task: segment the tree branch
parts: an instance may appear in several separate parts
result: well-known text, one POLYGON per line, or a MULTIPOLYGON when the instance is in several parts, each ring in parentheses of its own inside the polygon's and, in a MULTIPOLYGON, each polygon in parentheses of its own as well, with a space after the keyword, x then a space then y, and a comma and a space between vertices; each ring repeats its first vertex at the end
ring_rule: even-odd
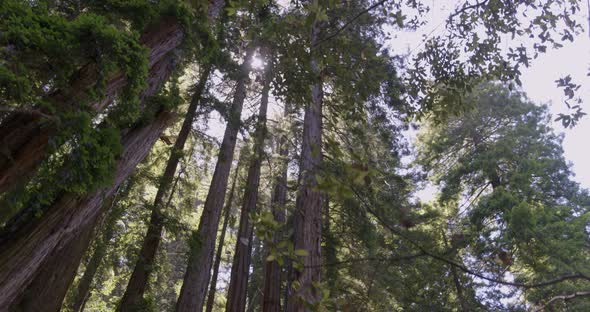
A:
POLYGON ((313 47, 317 47, 318 46, 326 41, 330 40, 337 36, 355 21, 363 15, 387 2, 389 0, 381 0, 369 7, 360 12, 355 16, 351 19, 349 20, 342 26, 333 33, 324 38, 321 39, 313 45, 313 47))
MULTIPOLYGON (((449 16, 449 20, 453 19, 456 16, 469 10, 476 9, 486 5, 489 0, 485 0, 481 2, 477 1, 475 4, 469 5, 465 5, 460 9, 455 12, 449 16)), ((467 2, 464 3, 467 4, 467 2)))
POLYGON ((426 254, 422 252, 415 254, 396 257, 381 258, 377 257, 357 258, 323 264, 319 265, 315 265, 305 266, 307 268, 320 267, 331 266, 335 266, 352 263, 367 262, 375 261, 376 262, 399 262, 416 259, 422 256, 426 256, 426 254))
POLYGON ((408 241, 412 245, 426 255, 434 259, 445 263, 455 267, 464 272, 471 275, 493 283, 498 284, 528 289, 533 288, 538 288, 553 285, 567 280, 580 279, 584 279, 590 282, 590 277, 578 272, 576 273, 566 275, 553 279, 541 282, 529 284, 525 283, 509 282, 504 280, 491 278, 486 276, 481 273, 476 272, 462 265, 435 253, 429 251, 418 243, 409 238, 398 229, 388 223, 372 209, 367 204, 358 193, 356 189, 351 188, 355 194, 365 205, 365 209, 376 218, 379 223, 385 228, 408 241))
POLYGON ((560 300, 564 300, 565 301, 573 299, 577 297, 590 296, 590 291, 583 291, 579 292, 576 292, 572 294, 556 296, 552 298, 546 303, 535 310, 533 311, 538 312, 542 311, 546 308, 551 304, 556 301, 560 300))

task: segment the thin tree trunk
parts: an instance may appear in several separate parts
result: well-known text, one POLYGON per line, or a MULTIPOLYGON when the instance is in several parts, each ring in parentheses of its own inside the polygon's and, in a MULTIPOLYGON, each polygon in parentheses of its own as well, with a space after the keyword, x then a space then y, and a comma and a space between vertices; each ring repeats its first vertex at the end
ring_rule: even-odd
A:
MULTIPOLYGON (((293 312, 308 311, 304 303, 314 303, 320 300, 321 295, 313 284, 321 281, 321 247, 322 199, 321 193, 317 188, 317 178, 322 157, 321 145, 322 137, 322 117, 323 85, 320 67, 312 49, 311 66, 315 78, 312 87, 311 102, 305 108, 302 149, 300 163, 300 187, 297 195, 294 222, 294 245, 296 250, 306 250, 308 255, 301 259, 304 269, 300 271, 296 270, 294 275, 300 286, 293 293, 288 303, 288 311, 293 312)), ((316 20, 312 24, 311 39, 311 46, 314 47, 319 38, 320 28, 320 21, 316 20)))
POLYGON ((193 233, 191 240, 191 249, 188 264, 180 294, 176 307, 176 311, 199 312, 203 309, 205 294, 211 272, 212 261, 221 212, 223 205, 236 142, 240 124, 240 118, 246 93, 246 85, 250 69, 250 63, 254 48, 248 48, 244 61, 241 66, 233 102, 229 114, 228 122, 220 149, 218 159, 197 231, 193 233))
POLYGON ((117 164, 112 185, 82 196, 73 194, 64 194, 46 211, 42 218, 29 223, 18 231, 0 239, 0 303, 1 307, 14 307, 27 289, 42 289, 44 293, 36 293, 34 299, 45 304, 43 311, 58 311, 84 251, 88 245, 92 231, 103 211, 101 207, 104 199, 112 196, 116 189, 131 173, 140 161, 146 156, 157 139, 174 118, 174 114, 161 111, 152 123, 130 130, 122 140, 123 149, 117 164), (58 278, 59 283, 52 283, 51 276, 58 278), (50 301, 59 301, 58 305, 49 305, 50 301))
POLYGON ((155 197, 147 233, 143 242, 142 248, 125 292, 118 308, 119 311, 129 311, 133 310, 142 303, 148 280, 154 266, 155 259, 160 242, 164 224, 164 198, 170 189, 179 162, 186 142, 192 128, 192 124, 201 100, 211 69, 211 65, 206 65, 197 84, 195 92, 192 98, 180 131, 171 152, 163 175, 161 178, 158 190, 155 197))
POLYGON ((247 180, 244 192, 243 202, 240 217, 240 224, 237 238, 233 263, 231 273, 226 311, 245 311, 249 271, 251 259, 252 246, 253 226, 250 221, 250 213, 256 211, 262 158, 264 151, 264 143, 267 131, 266 126, 266 119, 270 86, 270 82, 272 75, 269 67, 265 71, 261 100, 256 128, 254 136, 254 146, 253 157, 249 165, 247 180))
MULTIPOLYGON (((19 183, 23 183, 34 174, 39 163, 45 156, 47 147, 52 137, 58 132, 55 124, 44 119, 41 114, 31 114, 15 113, 2 119, 0 126, 0 142, 2 147, 0 153, 0 194, 10 189, 19 183)), ((157 71, 156 65, 166 54, 179 46, 184 38, 184 33, 180 24, 173 19, 165 18, 158 24, 151 28, 142 36, 141 41, 149 50, 149 59, 150 73, 157 71)), ((72 109, 89 97, 89 93, 96 82, 98 74, 96 64, 89 64, 80 70, 72 80, 71 91, 67 92, 58 91, 49 96, 48 100, 58 106, 67 109, 72 109)), ((89 106, 94 110, 100 112, 111 103, 127 84, 124 74, 120 73, 114 75, 106 84, 104 96, 89 106)), ((155 77, 152 73, 148 78, 155 77)))
POLYGON ((216 291, 218 275, 220 266, 227 227, 229 223, 232 204, 233 204, 234 195, 240 167, 239 161, 235 169, 232 185, 230 191, 224 210, 224 219, 222 227, 217 250, 215 258, 213 267, 213 271, 206 305, 206 312, 212 312, 215 300, 216 291))
MULTIPOLYGON (((288 134, 284 134, 280 139, 279 144, 279 152, 280 158, 279 173, 276 178, 271 203, 271 207, 274 219, 280 224, 284 224, 286 220, 285 215, 285 207, 287 199, 287 175, 289 150, 288 147, 288 134)), ((281 268, 276 260, 265 262, 265 267, 263 293, 263 299, 262 312, 277 312, 281 311, 280 299, 281 295, 281 268)), ((282 231, 274 235, 273 240, 273 244, 277 244, 282 238, 282 231)), ((290 113, 290 107, 286 104, 284 115, 287 119, 290 113)), ((268 253, 271 248, 266 248, 268 253)))
MULTIPOLYGON (((325 243, 324 251, 325 255, 325 260, 327 264, 335 264, 338 260, 336 252, 336 240, 332 232, 330 218, 330 200, 328 195, 324 195, 324 211, 323 232, 325 243)), ((327 283, 328 288, 333 295, 336 287, 336 283, 338 271, 335 265, 329 265, 325 268, 325 272, 327 283)), ((369 292, 371 287, 370 286, 368 290, 369 292)))
POLYGON ((118 195, 112 195, 110 202, 106 205, 110 206, 107 219, 101 237, 97 239, 94 251, 76 288, 75 295, 70 307, 71 311, 75 312, 79 312, 83 311, 86 302, 90 295, 91 285, 95 275, 107 251, 107 247, 111 239, 113 238, 116 221, 121 217, 122 211, 123 210, 113 207, 118 195))
POLYGON ((246 311, 251 312, 256 311, 260 311, 261 307, 260 306, 261 300, 259 299, 262 294, 261 290, 263 274, 263 256, 266 252, 261 242, 257 237, 253 237, 252 241, 254 246, 252 254, 252 274, 251 279, 247 293, 247 304, 246 311))

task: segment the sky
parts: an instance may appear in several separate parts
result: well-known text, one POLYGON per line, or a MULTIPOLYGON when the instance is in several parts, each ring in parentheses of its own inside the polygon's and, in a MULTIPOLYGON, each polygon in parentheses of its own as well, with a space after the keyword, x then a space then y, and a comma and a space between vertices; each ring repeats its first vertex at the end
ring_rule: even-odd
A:
MULTIPOLYGON (((588 24, 588 9, 586 1, 582 1, 582 7, 577 18, 586 29, 586 33, 575 38, 575 42, 566 44, 563 48, 556 50, 548 50, 532 62, 530 67, 522 70, 522 89, 533 102, 540 104, 547 104, 550 108, 551 113, 555 116, 559 113, 566 113, 567 109, 564 103, 563 91, 557 88, 555 80, 570 74, 575 82, 583 86, 577 94, 587 101, 582 105, 585 111, 590 114, 590 79, 587 75, 590 70, 590 39, 587 32, 588 24)), ((454 9, 463 4, 465 0, 423 0, 430 8, 430 12, 422 18, 428 22, 416 31, 396 32, 392 38, 387 44, 391 51, 402 54, 411 51, 418 53, 421 47, 424 35, 439 35, 445 32, 445 20, 454 9)), ((564 129, 560 122, 554 122, 553 127, 556 132, 564 134, 563 146, 566 159, 572 164, 572 170, 575 174, 574 179, 584 187, 590 189, 590 161, 587 156, 590 151, 590 115, 585 117, 572 129, 564 129)), ((219 120, 210 125, 209 133, 221 139, 224 129, 224 124, 219 120)), ((282 114, 282 107, 271 98, 271 102, 269 106, 269 119, 282 114)), ((257 105, 246 105, 243 117, 252 114, 257 105)), ((506 46, 519 45, 517 39, 512 42, 506 42, 506 46)), ((260 60, 255 58, 254 62, 257 68, 260 64, 260 60)), ((422 191, 427 193, 435 191, 431 189, 422 191)), ((430 196, 418 196, 420 197, 430 197, 434 194, 422 194, 430 196)))
MULTIPOLYGON (((578 94, 588 102, 582 105, 590 115, 590 77, 586 76, 590 68, 590 40, 587 33, 576 38, 575 42, 569 44, 558 50, 550 50, 532 62, 531 67, 523 70, 521 79, 523 83, 522 88, 530 99, 539 104, 548 104, 553 115, 566 112, 566 108, 563 102, 563 91, 556 87, 555 80, 570 74, 576 83, 583 85, 578 94)), ((574 129, 564 129, 559 122, 554 122, 553 126, 556 131, 564 134, 564 140, 563 145, 566 159, 572 164, 572 171, 577 175, 573 178, 585 188, 590 189, 590 160, 587 155, 590 151, 590 116, 585 116, 574 129)), ((444 32, 444 21, 453 9, 464 2, 464 0, 424 0, 432 9, 424 18, 428 23, 415 32, 399 32, 388 43, 394 52, 405 53, 412 50, 416 53, 420 51, 423 35, 431 34, 435 35, 444 32)), ((217 117, 214 122, 210 123, 207 133, 221 140, 225 126, 221 119, 217 117)), ((282 114, 282 107, 272 96, 269 104, 269 121, 282 114)), ((431 186, 417 193, 417 197, 423 200, 431 200, 437 191, 431 186)), ((256 103, 246 103, 242 119, 254 113, 257 107, 256 103)), ((229 277, 229 271, 226 267, 222 272, 218 287, 226 287, 226 281, 229 277)), ((588 20, 588 9, 585 3, 578 18, 588 20)), ((259 68, 262 64, 260 59, 253 58, 253 66, 259 68)), ((587 23, 583 26, 588 28, 587 23)), ((517 42, 507 42, 511 44, 517 42)))
MULTIPOLYGON (((556 87, 555 80, 570 74, 575 82, 582 85, 577 95, 586 100, 582 105, 584 111, 590 114, 590 79, 587 75, 590 71, 590 39, 587 32, 588 24, 588 9, 586 1, 582 1, 582 8, 578 13, 577 18, 585 29, 586 33, 575 38, 574 42, 566 44, 563 48, 556 50, 547 50, 547 53, 540 56, 532 62, 530 67, 522 70, 522 89, 532 101, 538 104, 547 104, 554 118, 559 113, 566 113, 567 109, 564 103, 563 91, 556 87)), ((414 32, 398 32, 388 43, 389 47, 394 51, 401 53, 409 51, 419 52, 422 44, 424 35, 439 35, 445 32, 444 21, 455 8, 463 4, 465 0, 428 0, 424 2, 430 6, 430 11, 423 19, 429 22, 414 32)), ((563 146, 566 159, 571 163, 575 175, 574 179, 585 188, 590 189, 590 160, 588 156, 590 149, 590 115, 583 118, 578 125, 571 129, 564 129, 560 122, 553 122, 553 127, 556 132, 564 134, 563 146)), ((511 42, 506 42, 507 45, 519 45, 518 38, 511 42)))

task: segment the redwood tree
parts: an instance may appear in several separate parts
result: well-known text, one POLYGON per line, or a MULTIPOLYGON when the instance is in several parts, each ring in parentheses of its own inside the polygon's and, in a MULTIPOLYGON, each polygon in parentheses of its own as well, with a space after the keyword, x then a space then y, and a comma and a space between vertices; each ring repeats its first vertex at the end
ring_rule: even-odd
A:
POLYGON ((317 189, 318 183, 317 178, 322 157, 322 119, 323 85, 321 69, 316 55, 322 22, 316 19, 312 24, 311 39, 312 54, 311 59, 311 66, 313 78, 311 93, 311 101, 306 105, 303 128, 303 138, 299 169, 300 175, 300 184, 296 201, 296 208, 294 214, 294 245, 296 250, 305 250, 306 254, 302 260, 303 268, 295 271, 295 279, 299 285, 288 302, 288 311, 292 312, 299 311, 306 311, 306 303, 312 304, 320 300, 320 295, 314 284, 320 282, 321 266, 321 233, 322 213, 321 192, 317 189))
POLYGON ((263 82, 262 93, 255 133, 254 134, 254 147, 251 160, 249 166, 240 216, 240 221, 235 250, 228 293, 228 298, 226 307, 226 311, 244 311, 246 304, 246 298, 252 249, 253 226, 249 220, 251 212, 256 212, 256 208, 258 199, 258 189, 260 181, 260 175, 262 159, 264 151, 264 143, 267 131, 266 126, 266 119, 270 86, 270 82, 272 78, 271 67, 272 60, 267 55, 267 65, 263 82))
POLYGON ((211 65, 205 65, 187 111, 180 131, 170 154, 164 173, 162 177, 153 203, 152 212, 147 231, 138 259, 119 307, 119 311, 131 311, 141 304, 146 288, 149 276, 153 268, 156 255, 160 242, 165 220, 164 213, 164 198, 169 191, 179 162, 182 156, 184 146, 192 128, 192 124, 197 112, 207 82, 211 71, 211 65))
POLYGON ((232 104, 228 114, 228 122, 220 148, 217 162, 198 228, 193 234, 190 242, 191 246, 188 265, 178 301, 176 307, 176 311, 202 311, 207 286, 209 282, 215 243, 229 175, 238 133, 241 123, 240 118, 245 98, 251 59, 254 52, 254 48, 249 46, 239 70, 237 83, 232 104))
MULTIPOLYGON (((275 179, 271 203, 271 208, 274 219, 282 225, 286 222, 285 207, 287 200, 287 171, 289 162, 288 133, 282 133, 279 142, 279 171, 275 179)), ((277 312, 281 311, 280 296, 281 298, 281 268, 277 260, 265 262, 264 275, 263 298, 262 310, 266 312, 277 312)), ((274 233, 273 240, 273 244, 277 244, 280 241, 282 232, 274 233)), ((288 117, 291 113, 289 104, 286 104, 284 111, 284 117, 288 117)), ((265 248, 269 253, 269 248, 265 248)))

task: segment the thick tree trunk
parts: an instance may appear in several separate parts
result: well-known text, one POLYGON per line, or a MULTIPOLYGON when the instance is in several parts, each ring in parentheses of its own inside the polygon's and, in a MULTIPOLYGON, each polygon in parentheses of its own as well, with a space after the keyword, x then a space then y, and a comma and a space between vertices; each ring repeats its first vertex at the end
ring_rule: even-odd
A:
POLYGON ((202 97, 211 69, 211 65, 206 65, 202 73, 184 119, 183 124, 171 152, 163 175, 161 178, 158 190, 155 197, 147 233, 144 240, 140 253, 127 287, 118 309, 120 311, 131 311, 137 306, 142 303, 148 280, 153 267, 158 247, 160 243, 164 222, 164 217, 163 213, 164 205, 164 198, 169 191, 186 142, 192 128, 192 124, 202 97))
MULTIPOLYGON (((279 143, 280 167, 280 172, 276 178, 271 203, 271 207, 274 219, 280 224, 284 224, 286 220, 285 215, 285 208, 287 197, 287 180, 288 158, 289 154, 287 133, 281 137, 279 143)), ((265 262, 264 276, 263 297, 262 312, 277 312, 281 311, 280 299, 281 295, 281 268, 276 260, 265 262)), ((277 244, 282 238, 281 232, 274 234, 273 243, 277 244)), ((290 107, 286 104, 284 115, 288 117, 290 113, 290 107)), ((267 252, 271 248, 266 248, 267 252)))
POLYGON ((240 118, 246 93, 246 85, 250 69, 250 63, 253 53, 253 49, 249 48, 241 66, 233 102, 229 114, 228 123, 220 149, 218 159, 197 231, 192 236, 190 256, 179 298, 176 307, 176 311, 199 312, 203 309, 205 294, 211 272, 212 261, 221 212, 223 205, 235 147, 240 126, 240 118))
POLYGON ((240 224, 237 238, 233 263, 231 273, 226 311, 245 311, 249 271, 251 259, 252 245, 253 226, 250 222, 250 213, 256 211, 262 158, 264 151, 264 143, 267 131, 266 126, 266 119, 271 76, 270 68, 267 68, 263 84, 261 100, 256 128, 254 136, 254 149, 249 166, 247 180, 244 192, 243 202, 240 217, 240 224))
POLYGON ((227 227, 229 223, 231 210, 232 205, 235 191, 235 188, 238 178, 240 163, 236 166, 232 184, 230 191, 224 210, 224 219, 214 262, 213 269, 209 291, 207 295, 206 312, 212 312, 215 300, 216 291, 218 275, 220 266, 227 227))
MULTIPOLYGON (((0 142, 2 147, 0 151, 0 194, 25 181, 34 174, 36 168, 45 155, 46 150, 51 138, 57 133, 56 125, 50 121, 44 119, 41 114, 28 114, 16 113, 4 118, 0 124, 0 142)), ((148 30, 142 37, 141 41, 149 50, 149 62, 150 70, 149 79, 155 77, 153 72, 159 70, 156 66, 163 56, 179 46, 184 38, 184 31, 176 21, 167 18, 148 30)), ((95 64, 90 64, 81 69, 72 81, 71 91, 67 92, 58 91, 49 96, 48 100, 56 105, 65 109, 72 109, 89 97, 89 93, 96 82, 98 73, 95 64)), ((106 84, 104 97, 90 105, 93 110, 100 112, 111 103, 126 85, 126 80, 123 72, 113 76, 106 84)))
MULTIPOLYGON (((307 251, 308 255, 301 258, 304 267, 302 271, 295 270, 295 278, 299 283, 299 288, 294 290, 288 304, 288 311, 295 312, 308 311, 303 303, 314 303, 320 300, 321 295, 312 283, 320 283, 321 273, 321 249, 322 197, 320 192, 317 188, 317 177, 322 157, 321 145, 322 141, 322 116, 323 86, 319 64, 312 51, 311 67, 315 77, 312 88, 311 101, 305 108, 302 148, 300 163, 300 185, 296 201, 296 207, 294 219, 294 243, 295 249, 302 249, 307 251)), ((317 19, 312 25, 311 40, 311 46, 314 47, 319 37, 320 23, 317 19)))
POLYGON ((123 151, 117 163, 113 185, 85 195, 64 194, 46 211, 42 218, 32 221, 18 231, 0 239, 0 307, 15 307, 29 285, 33 289, 43 289, 44 293, 34 298, 40 302, 48 302, 50 298, 59 298, 59 305, 55 306, 45 305, 43 311, 58 311, 68 286, 71 282, 82 255, 88 245, 93 227, 103 212, 101 208, 104 199, 110 197, 124 180, 128 177, 138 164, 147 154, 164 129, 174 120, 174 114, 161 111, 152 123, 130 130, 122 140, 123 151), (55 284, 37 277, 50 273, 66 283, 55 284), (65 288, 61 284, 67 284, 65 288))

